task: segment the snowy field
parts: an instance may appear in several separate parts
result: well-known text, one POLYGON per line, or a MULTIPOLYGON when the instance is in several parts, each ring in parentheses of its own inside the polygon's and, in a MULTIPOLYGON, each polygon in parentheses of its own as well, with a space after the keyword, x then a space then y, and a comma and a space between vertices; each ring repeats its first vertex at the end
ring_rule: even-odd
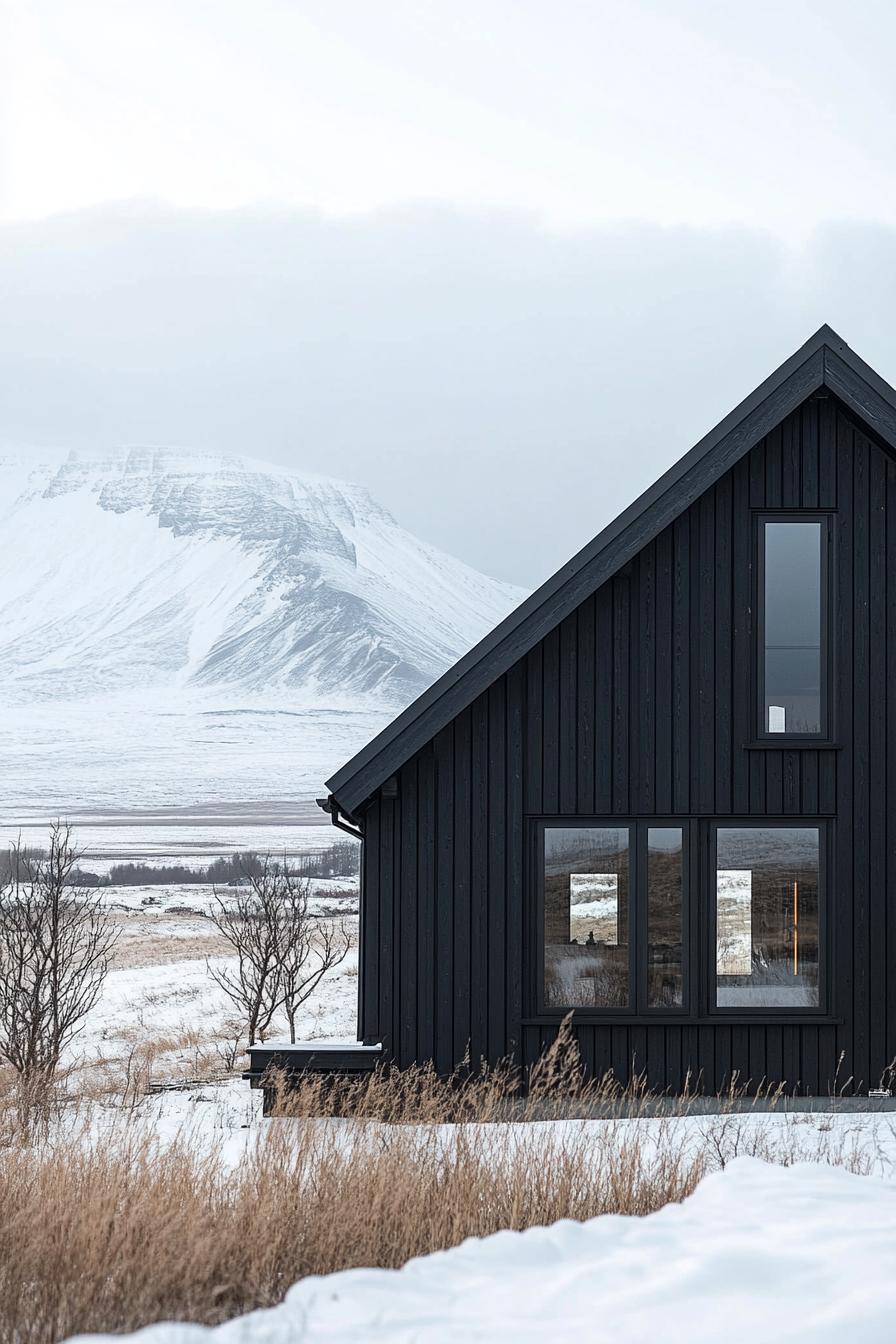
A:
MULTIPOLYGON (((267 808, 254 821, 243 813, 237 818, 186 819, 176 814, 169 820, 147 820, 143 813, 75 813, 70 816, 76 847, 83 856, 82 866, 103 877, 114 864, 145 862, 157 867, 176 864, 194 869, 205 867, 214 859, 248 851, 288 858, 325 851, 342 837, 316 808, 320 820, 292 804, 292 815, 270 818, 267 808)), ((50 822, 0 826, 0 847, 20 839, 26 845, 46 849, 50 822)))
POLYGON ((107 694, 95 699, 4 702, 0 695, 0 757, 4 764, 0 793, 0 823, 7 827, 47 821, 91 808, 115 809, 166 808, 244 800, 258 804, 291 799, 312 800, 324 793, 323 782, 394 717, 395 707, 303 708, 296 696, 249 697, 180 689, 175 692, 148 691, 107 694))
MULTIPOLYGON (((69 1051, 67 1062, 91 1069, 97 1063, 116 1075, 134 1055, 152 1056, 151 1080, 213 1077, 225 1070, 224 1046, 234 1038, 236 1011, 208 969, 233 966, 228 947, 202 909, 211 898, 211 888, 110 888, 102 889, 118 929, 114 966, 106 978, 99 1000, 69 1051), (120 898, 137 899, 143 891, 160 905, 130 909, 117 908, 120 898)), ((339 901, 315 894, 309 904, 325 912, 337 908, 353 942, 345 960, 328 975, 300 1011, 297 1027, 304 1039, 356 1035, 357 1005, 357 902, 350 899, 339 901)), ((325 891, 330 882, 314 882, 314 889, 325 891)), ((277 1020, 274 1033, 286 1030, 286 1022, 277 1020)))
MULTIPOLYGON (((207 916, 222 901, 226 904, 234 890, 227 887, 218 890, 210 883, 172 883, 161 885, 104 886, 97 889, 98 898, 111 911, 146 915, 149 919, 170 915, 184 916, 195 915, 207 916)), ((314 915, 358 915, 357 877, 309 878, 309 912, 314 915)), ((154 929, 151 922, 147 930, 154 929)))
MULTIPOLYGON (((137 1055, 151 1062, 151 1080, 213 1077, 226 1068, 226 1046, 234 1041, 236 1010, 212 978, 208 967, 230 968, 229 948, 208 916, 216 897, 212 884, 192 883, 102 886, 97 891, 118 930, 113 965, 96 1006, 69 1051, 66 1063, 87 1067, 101 1066, 111 1080, 137 1055)), ((246 850, 288 859, 321 853, 346 840, 312 804, 249 804, 117 811, 110 809, 87 811, 75 817, 74 838, 85 868, 103 877, 117 863, 177 864, 193 869, 246 850)), ((298 1029, 305 1038, 356 1035, 358 877, 311 878, 309 913, 320 918, 345 920, 353 945, 345 960, 329 974, 299 1014, 298 1029)), ((0 826, 0 846, 20 838, 24 844, 47 847, 48 825, 0 826)), ((219 893, 226 902, 234 891, 224 886, 219 893)), ((285 1021, 275 1023, 275 1030, 285 1030, 285 1021)))

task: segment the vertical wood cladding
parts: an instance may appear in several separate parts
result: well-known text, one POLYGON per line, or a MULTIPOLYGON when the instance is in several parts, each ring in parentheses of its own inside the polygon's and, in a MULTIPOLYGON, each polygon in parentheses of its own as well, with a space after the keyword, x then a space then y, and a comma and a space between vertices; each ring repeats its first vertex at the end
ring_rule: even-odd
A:
MULTIPOLYGON (((652 1086, 681 1088, 688 1074, 716 1090, 736 1075, 825 1093, 838 1075, 874 1087, 896 1051, 896 926, 888 915, 887 889, 896 882, 896 825, 889 825, 888 800, 896 801, 896 691, 890 685, 896 663, 896 464, 831 395, 806 401, 657 537, 400 769, 397 798, 374 797, 365 812, 361 1030, 403 1064, 432 1058, 444 1072, 466 1057, 533 1062, 556 1028, 535 1018, 533 882, 529 817, 832 817, 833 863, 827 888, 832 1020, 814 1024, 769 1021, 714 1023, 698 1016, 672 1023, 578 1022, 575 1027, 585 1062, 594 1073, 645 1071, 652 1086), (755 733, 753 597, 756 510, 833 509, 833 737, 838 749, 750 749, 755 733)), ((694 900, 709 899, 705 873, 694 900)))

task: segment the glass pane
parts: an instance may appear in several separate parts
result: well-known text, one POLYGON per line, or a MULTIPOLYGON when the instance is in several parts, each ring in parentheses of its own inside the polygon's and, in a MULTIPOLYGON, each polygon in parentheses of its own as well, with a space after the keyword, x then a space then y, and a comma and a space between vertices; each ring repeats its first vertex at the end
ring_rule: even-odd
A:
POLYGON ((626 1007, 629 1002, 628 904, 629 900, 629 833, 627 828, 547 828, 545 834, 544 996, 546 1008, 597 1007, 626 1007))
POLYGON ((763 731, 771 733, 816 734, 821 732, 821 521, 771 522, 765 524, 765 571, 764 614, 765 700, 763 712, 763 731))
POLYGON ((647 828, 647 889, 648 959, 647 1002, 649 1007, 681 1007, 683 1000, 682 828, 647 828))
POLYGON ((753 827, 749 828, 719 828, 717 834, 716 915, 717 955, 717 1005, 721 1007, 767 1007, 810 1008, 819 1006, 819 830, 814 827, 753 827))

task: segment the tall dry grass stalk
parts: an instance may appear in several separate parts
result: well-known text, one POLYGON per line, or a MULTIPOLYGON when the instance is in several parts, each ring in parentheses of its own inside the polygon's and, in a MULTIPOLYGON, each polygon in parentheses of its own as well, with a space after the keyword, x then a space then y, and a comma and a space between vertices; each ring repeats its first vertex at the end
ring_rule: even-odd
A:
MULTIPOLYGON (((552 1042, 527 1073, 525 1088, 519 1068, 509 1061, 482 1067, 478 1072, 462 1066, 451 1077, 440 1077, 431 1063, 399 1071, 380 1069, 360 1077, 337 1080, 316 1073, 292 1080, 272 1070, 267 1081, 274 1096, 274 1115, 293 1118, 340 1117, 394 1123, 450 1123, 602 1118, 642 1119, 660 1113, 669 1116, 690 1114, 703 1090, 688 1078, 681 1095, 658 1094, 648 1088, 645 1077, 636 1075, 624 1085, 611 1072, 593 1079, 586 1076, 570 1015, 564 1020, 552 1042)), ((783 1086, 767 1086, 764 1081, 744 1087, 735 1076, 728 1091, 712 1100, 716 1109, 727 1112, 748 1105, 766 1107, 783 1103, 787 1095, 783 1086)))

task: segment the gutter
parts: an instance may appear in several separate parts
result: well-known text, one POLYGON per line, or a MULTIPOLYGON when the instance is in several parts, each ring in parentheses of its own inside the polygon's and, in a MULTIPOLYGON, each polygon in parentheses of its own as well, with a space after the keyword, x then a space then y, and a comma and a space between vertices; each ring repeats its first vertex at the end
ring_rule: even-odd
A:
POLYGON ((359 841, 363 841, 364 837, 363 831, 358 823, 352 824, 354 820, 346 813, 341 813, 339 805, 334 795, 330 794, 325 798, 316 799, 317 805, 330 816, 331 823, 338 828, 359 841))

